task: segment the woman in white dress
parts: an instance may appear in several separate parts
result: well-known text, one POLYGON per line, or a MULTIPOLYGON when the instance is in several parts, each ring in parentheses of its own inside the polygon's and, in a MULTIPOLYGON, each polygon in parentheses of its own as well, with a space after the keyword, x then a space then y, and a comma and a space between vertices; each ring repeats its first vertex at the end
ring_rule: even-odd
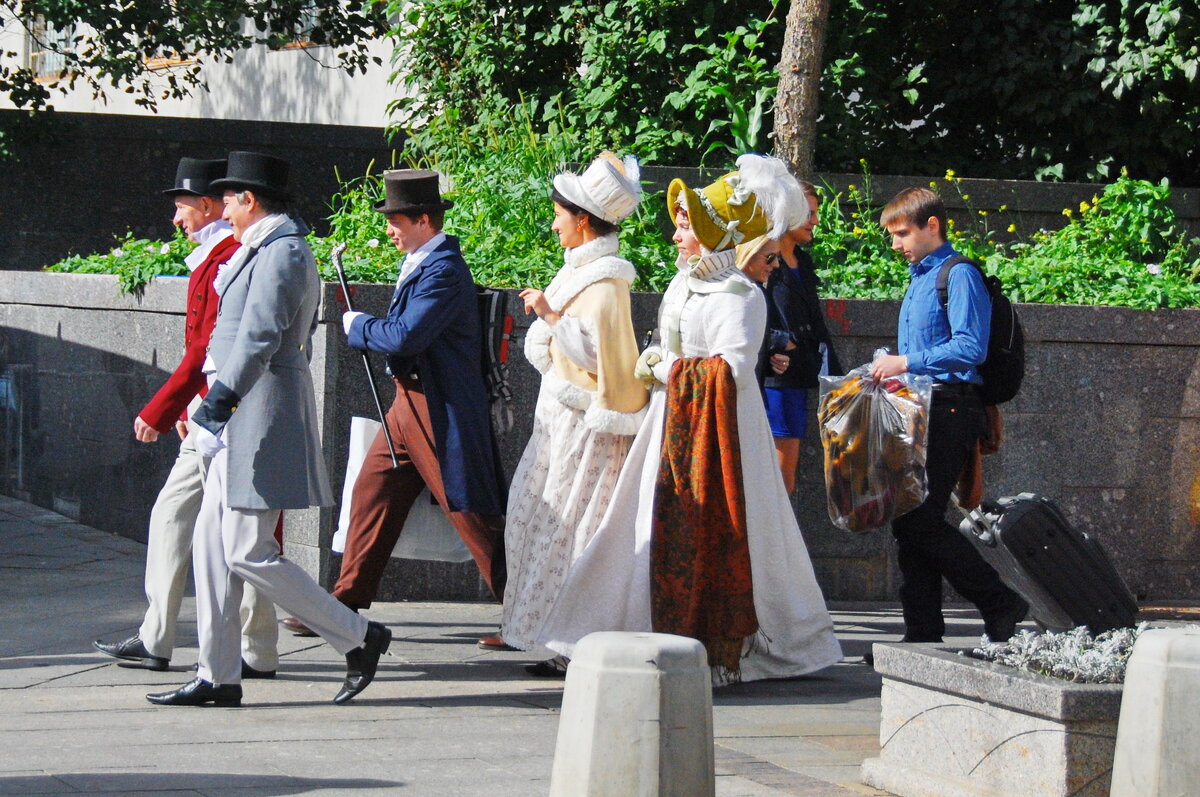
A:
MULTIPOLYGON (((502 639, 510 646, 526 650, 535 648, 537 636, 569 568, 587 544, 605 512, 627 452, 645 412, 647 388, 632 374, 638 353, 631 317, 629 288, 637 276, 632 264, 618 256, 617 224, 633 211, 641 195, 636 160, 619 161, 612 153, 604 153, 581 174, 559 174, 554 181, 554 229, 565 251, 565 264, 544 291, 529 288, 521 293, 526 311, 538 314, 525 339, 525 356, 542 375, 532 434, 515 472, 510 488, 505 539, 508 578, 503 603, 502 639)), ((533 675, 562 676, 566 663, 555 658, 526 667, 533 675)))
POLYGON ((677 274, 666 291, 659 313, 658 345, 648 348, 638 360, 639 373, 653 380, 647 416, 631 448, 607 512, 588 547, 572 567, 538 641, 567 658, 580 638, 594 631, 657 631, 652 620, 651 545, 667 403, 667 384, 677 359, 720 357, 727 365, 736 386, 736 419, 746 537, 752 581, 752 600, 757 629, 742 639, 740 659, 732 666, 713 666, 715 684, 803 675, 827 667, 841 659, 841 650, 775 459, 771 436, 754 371, 765 329, 766 307, 762 293, 736 265, 736 244, 750 244, 765 232, 769 222, 736 171, 698 192, 675 179, 668 190, 668 204, 676 224, 677 274))

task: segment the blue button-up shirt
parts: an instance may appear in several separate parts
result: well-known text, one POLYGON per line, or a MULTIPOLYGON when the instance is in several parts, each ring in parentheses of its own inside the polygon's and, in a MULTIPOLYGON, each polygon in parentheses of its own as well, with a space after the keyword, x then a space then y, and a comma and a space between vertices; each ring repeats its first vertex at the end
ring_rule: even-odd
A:
POLYGON ((899 353, 907 355, 908 372, 930 376, 940 382, 981 382, 976 366, 985 359, 990 331, 991 301, 979 271, 966 262, 954 266, 949 273, 947 309, 942 308, 936 289, 937 277, 943 263, 956 253, 948 242, 915 264, 910 265, 910 282, 901 307, 898 329, 899 353))

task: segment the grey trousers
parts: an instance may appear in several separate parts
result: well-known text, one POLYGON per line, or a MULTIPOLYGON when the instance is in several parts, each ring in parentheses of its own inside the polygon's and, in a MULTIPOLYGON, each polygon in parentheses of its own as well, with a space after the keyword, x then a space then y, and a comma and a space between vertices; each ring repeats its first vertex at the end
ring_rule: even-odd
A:
POLYGON ((319 586, 300 566, 282 556, 273 533, 281 510, 238 510, 225 506, 228 449, 220 451, 210 463, 197 525, 193 552, 199 643, 199 677, 216 684, 240 684, 241 672, 239 657, 239 610, 245 585, 250 585, 321 636, 342 655, 364 644, 368 622, 319 586))
MULTIPOLYGON (((188 421, 189 435, 182 441, 177 458, 155 502, 150 518, 144 586, 149 605, 138 635, 151 655, 170 659, 175 646, 176 625, 186 584, 188 566, 192 557, 193 536, 202 500, 208 460, 195 449, 193 432, 196 426, 188 421)), ((251 667, 262 670, 275 670, 278 666, 278 628, 273 604, 252 588, 245 590, 240 607, 241 655, 251 667)))

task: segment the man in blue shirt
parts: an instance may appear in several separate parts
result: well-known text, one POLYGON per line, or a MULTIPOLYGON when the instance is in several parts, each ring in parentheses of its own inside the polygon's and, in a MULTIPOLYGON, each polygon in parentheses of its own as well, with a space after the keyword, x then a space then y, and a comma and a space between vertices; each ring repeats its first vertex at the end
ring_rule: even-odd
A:
POLYGON ((880 223, 892 237, 892 247, 910 262, 910 282, 901 307, 898 329, 899 354, 881 356, 872 363, 872 376, 879 380, 908 372, 930 376, 936 381, 930 415, 927 454, 928 497, 918 508, 892 521, 902 579, 900 594, 906 630, 903 642, 941 642, 945 627, 942 611, 942 578, 979 609, 991 640, 1007 640, 1028 611, 1028 604, 1000 581, 998 574, 945 518, 951 492, 983 429, 985 413, 975 387, 982 382, 976 367, 985 360, 990 328, 991 301, 978 269, 966 262, 953 266, 948 275, 946 308, 942 306, 935 285, 943 263, 957 254, 946 239, 946 210, 940 198, 927 188, 909 188, 896 195, 882 211, 880 223))

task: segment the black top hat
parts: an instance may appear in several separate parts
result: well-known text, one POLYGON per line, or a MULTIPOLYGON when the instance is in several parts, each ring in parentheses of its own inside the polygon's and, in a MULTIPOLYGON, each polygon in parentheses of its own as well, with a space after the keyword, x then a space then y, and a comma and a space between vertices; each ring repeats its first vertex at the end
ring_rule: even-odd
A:
POLYGON ((162 192, 163 194, 175 196, 185 195, 190 196, 209 196, 218 197, 222 194, 220 190, 212 188, 211 183, 225 177, 227 160, 221 159, 199 159, 183 157, 179 162, 173 187, 162 192))
POLYGON ((374 206, 375 211, 386 214, 397 213, 416 214, 448 209, 454 205, 453 201, 443 199, 440 195, 438 172, 423 170, 393 170, 384 173, 385 199, 374 206))
POLYGON ((248 190, 266 197, 284 200, 289 198, 288 180, 290 168, 287 161, 273 156, 254 152, 237 151, 229 153, 226 177, 212 182, 212 188, 222 192, 248 190))

